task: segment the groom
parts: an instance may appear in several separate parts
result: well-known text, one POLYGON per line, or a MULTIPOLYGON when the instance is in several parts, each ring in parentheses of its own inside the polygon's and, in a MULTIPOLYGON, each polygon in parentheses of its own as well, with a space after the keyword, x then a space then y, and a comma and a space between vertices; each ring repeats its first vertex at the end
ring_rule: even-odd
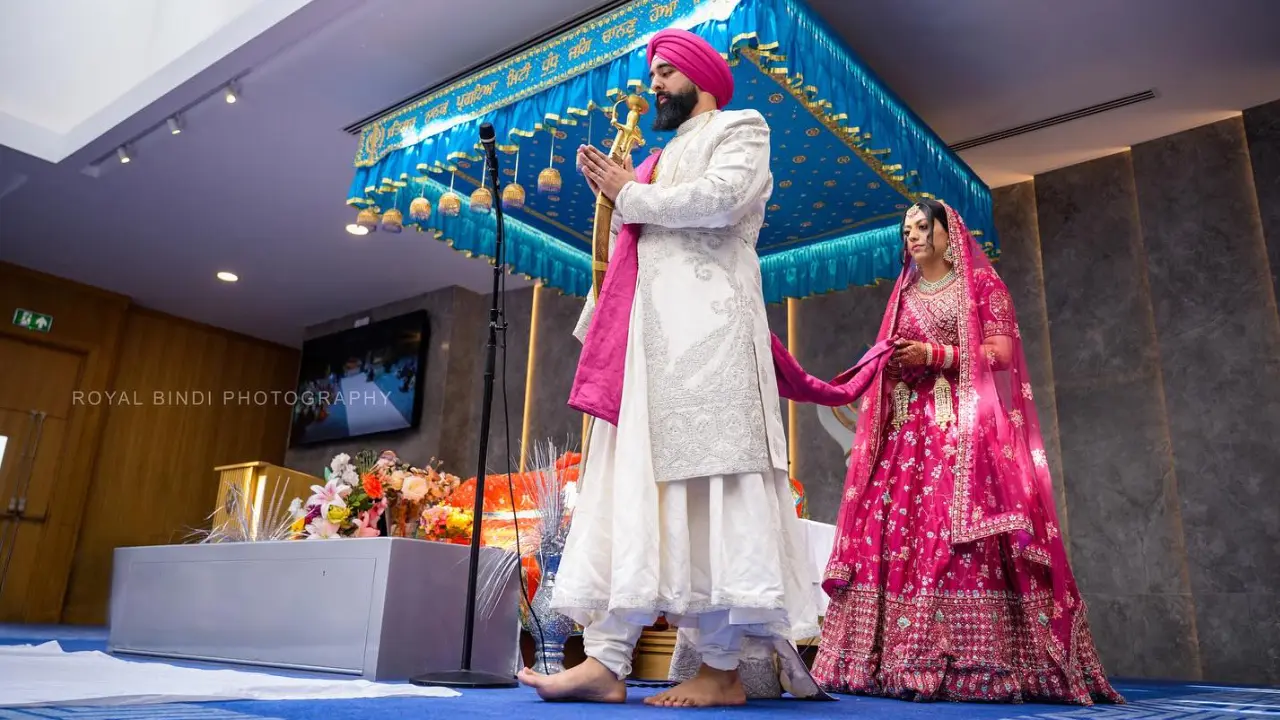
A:
POLYGON ((652 89, 656 99, 656 130, 676 132, 660 156, 650 156, 637 171, 618 165, 594 147, 579 148, 579 164, 591 189, 615 203, 615 247, 598 301, 589 298, 576 334, 584 344, 569 405, 595 417, 581 487, 551 606, 584 626, 585 663, 551 677, 523 669, 519 678, 546 699, 624 702, 634 647, 642 630, 662 615, 695 644, 702 667, 680 686, 646 700, 648 704, 680 707, 740 705, 747 700, 738 669, 745 637, 771 641, 778 649, 793 695, 822 697, 796 652, 792 640, 816 635, 816 611, 803 531, 792 507, 786 448, 755 245, 772 190, 769 126, 756 110, 725 110, 733 95, 734 79, 725 59, 702 38, 678 29, 656 34, 647 46, 652 89))

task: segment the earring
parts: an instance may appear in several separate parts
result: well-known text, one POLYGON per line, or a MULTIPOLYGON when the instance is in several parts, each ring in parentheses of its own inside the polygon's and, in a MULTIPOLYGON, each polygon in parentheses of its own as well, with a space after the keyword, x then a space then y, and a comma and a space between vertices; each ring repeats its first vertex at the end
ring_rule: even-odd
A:
POLYGON ((952 246, 949 244, 943 255, 943 259, 949 263, 954 262, 954 255, 952 246))

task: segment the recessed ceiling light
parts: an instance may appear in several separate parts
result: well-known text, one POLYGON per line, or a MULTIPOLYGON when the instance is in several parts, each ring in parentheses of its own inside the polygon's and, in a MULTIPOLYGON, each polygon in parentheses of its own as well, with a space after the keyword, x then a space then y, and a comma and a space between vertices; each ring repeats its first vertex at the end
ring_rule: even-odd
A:
POLYGON ((369 231, 366 227, 354 223, 346 225, 346 229, 348 233, 359 236, 367 235, 369 231))
POLYGON ((238 282, 238 276, 230 272, 223 271, 216 274, 217 278, 223 281, 228 282, 238 282))

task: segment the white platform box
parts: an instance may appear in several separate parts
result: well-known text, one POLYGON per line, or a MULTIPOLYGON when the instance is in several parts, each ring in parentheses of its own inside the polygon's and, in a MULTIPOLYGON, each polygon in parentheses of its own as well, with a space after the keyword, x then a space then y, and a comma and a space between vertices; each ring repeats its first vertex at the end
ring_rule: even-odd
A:
MULTIPOLYGON (((378 681, 403 680, 426 671, 457 669, 460 665, 469 547, 400 538, 366 538, 117 548, 114 555, 108 648, 110 652, 192 660, 201 660, 343 674, 378 681)), ((499 588, 478 611, 471 668, 510 676, 517 666, 519 647, 518 601, 520 590, 514 558, 496 549, 481 548, 481 586, 488 584, 487 576, 502 572, 499 588)))

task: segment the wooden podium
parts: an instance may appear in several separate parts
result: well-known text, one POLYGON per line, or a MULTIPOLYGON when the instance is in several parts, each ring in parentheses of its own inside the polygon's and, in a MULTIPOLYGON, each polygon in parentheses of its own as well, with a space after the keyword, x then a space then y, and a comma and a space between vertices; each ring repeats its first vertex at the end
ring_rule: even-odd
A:
POLYGON ((253 534, 261 530, 262 515, 267 506, 278 495, 283 497, 285 508, 294 497, 305 499, 311 495, 311 485, 324 485, 324 481, 317 477, 262 461, 254 461, 213 468, 219 474, 219 485, 213 527, 219 527, 237 517, 248 518, 253 534), (250 507, 244 508, 239 504, 248 501, 250 507))

